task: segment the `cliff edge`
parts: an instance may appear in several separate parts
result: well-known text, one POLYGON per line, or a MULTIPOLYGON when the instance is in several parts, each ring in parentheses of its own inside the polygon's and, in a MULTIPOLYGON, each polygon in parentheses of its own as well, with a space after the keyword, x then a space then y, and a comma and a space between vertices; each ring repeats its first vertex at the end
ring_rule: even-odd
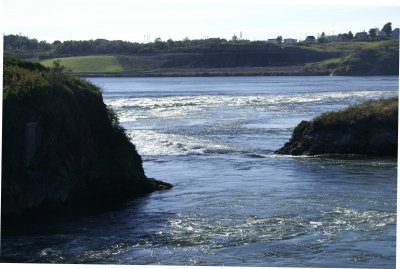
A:
POLYGON ((170 184, 146 177, 142 164, 142 159, 120 125, 114 112, 104 104, 100 89, 87 81, 71 76, 57 61, 52 68, 47 68, 39 64, 11 58, 4 58, 2 169, 2 216, 26 216, 49 212, 59 212, 65 209, 74 209, 86 204, 105 203, 135 195, 148 193, 154 190, 172 188, 170 184))
POLYGON ((378 155, 397 156, 398 130, 398 98, 396 98, 374 101, 369 101, 360 105, 352 106, 344 110, 340 111, 324 113, 311 121, 303 121, 295 127, 291 139, 280 149, 274 152, 278 154, 299 155, 314 155, 328 153, 349 154, 378 155))

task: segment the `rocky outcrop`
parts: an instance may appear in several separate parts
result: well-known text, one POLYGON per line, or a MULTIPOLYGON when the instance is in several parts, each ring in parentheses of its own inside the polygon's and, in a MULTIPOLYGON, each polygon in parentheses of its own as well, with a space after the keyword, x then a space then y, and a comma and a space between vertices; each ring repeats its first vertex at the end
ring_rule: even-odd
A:
POLYGON ((2 216, 26 216, 49 212, 60 212, 64 210, 77 208, 90 204, 106 203, 132 196, 172 187, 170 184, 146 177, 142 165, 142 159, 120 125, 116 116, 103 102, 100 90, 90 83, 68 75, 59 66, 49 70, 39 70, 35 67, 29 68, 22 67, 17 64, 5 65, 4 72, 2 173, 2 216))
POLYGON ((397 156, 398 116, 398 98, 393 98, 386 100, 372 101, 356 106, 354 106, 342 111, 326 113, 311 121, 302 121, 294 130, 291 139, 280 149, 274 152, 278 154, 299 155, 313 155, 329 153, 348 154, 379 155, 397 156))

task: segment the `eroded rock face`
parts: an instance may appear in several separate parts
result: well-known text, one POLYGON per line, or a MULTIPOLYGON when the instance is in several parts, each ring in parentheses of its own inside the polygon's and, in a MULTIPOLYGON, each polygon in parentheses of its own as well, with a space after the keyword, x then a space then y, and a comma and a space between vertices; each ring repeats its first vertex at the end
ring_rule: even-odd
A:
MULTIPOLYGON (((294 130, 291 139, 280 149, 274 152, 278 154, 297 155, 313 155, 329 153, 348 154, 379 155, 397 156, 397 138, 398 134, 397 125, 397 106, 390 117, 376 117, 372 114, 367 117, 360 117, 347 122, 325 122, 323 118, 310 121, 302 121, 294 130)), ((336 117, 342 117, 342 112, 333 112, 331 116, 336 117)), ((354 114, 360 115, 361 111, 354 114)))
POLYGON ((118 123, 115 115, 105 105, 98 89, 89 83, 71 77, 66 87, 49 89, 47 93, 37 93, 36 98, 29 95, 25 97, 9 97, 3 101, 2 191, 2 216, 22 216, 48 212, 61 212, 65 209, 75 209, 87 204, 105 203, 135 195, 148 193, 155 190, 170 188, 172 185, 146 177, 142 164, 142 159, 118 123))
POLYGON ((318 129, 316 130, 311 122, 307 122, 307 126, 301 134, 296 133, 282 148, 275 152, 279 154, 300 155, 314 155, 328 153, 353 154, 391 155, 395 156, 397 153, 397 133, 390 129, 362 130, 357 130, 357 127, 350 127, 343 130, 337 131, 318 129))

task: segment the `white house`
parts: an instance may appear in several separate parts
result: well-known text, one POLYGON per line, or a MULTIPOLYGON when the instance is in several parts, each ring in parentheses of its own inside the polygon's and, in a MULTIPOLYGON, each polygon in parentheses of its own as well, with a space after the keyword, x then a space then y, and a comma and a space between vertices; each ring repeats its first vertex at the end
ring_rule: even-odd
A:
POLYGON ((356 39, 361 40, 365 40, 369 37, 368 36, 367 32, 363 31, 364 32, 357 32, 355 36, 356 39))
POLYGON ((342 39, 337 35, 333 35, 329 36, 326 36, 327 40, 330 42, 335 42, 342 41, 342 39))
POLYGON ((313 36, 307 36, 304 42, 307 43, 311 43, 315 42, 315 37, 313 36))
POLYGON ((383 38, 386 37, 387 37, 387 33, 384 31, 379 31, 377 34, 378 36, 383 38))
POLYGON ((289 45, 297 44, 297 39, 289 38, 285 39, 284 40, 284 44, 289 45))

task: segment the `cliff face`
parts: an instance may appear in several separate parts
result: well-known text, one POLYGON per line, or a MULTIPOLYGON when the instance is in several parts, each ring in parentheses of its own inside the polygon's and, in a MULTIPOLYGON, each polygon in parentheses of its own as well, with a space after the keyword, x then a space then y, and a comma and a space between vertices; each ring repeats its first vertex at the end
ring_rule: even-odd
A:
POLYGON ((2 216, 14 215, 18 216, 78 207, 84 203, 95 204, 99 201, 106 202, 138 194, 143 194, 162 188, 170 188, 170 184, 147 178, 143 170, 141 157, 127 137, 116 116, 103 102, 100 90, 90 83, 71 76, 64 72, 63 67, 57 65, 50 70, 38 65, 24 66, 24 62, 5 60, 4 73, 2 171, 2 216))
POLYGON ((279 154, 298 155, 312 155, 328 153, 351 154, 380 155, 397 156, 398 116, 398 98, 393 98, 388 100, 372 101, 356 106, 354 106, 342 111, 326 113, 311 121, 302 121, 294 130, 291 139, 280 149, 275 152, 279 154))
POLYGON ((398 43, 393 42, 375 48, 365 49, 358 51, 347 57, 337 66, 331 71, 331 75, 350 75, 354 76, 363 75, 399 75, 399 50, 398 43))

